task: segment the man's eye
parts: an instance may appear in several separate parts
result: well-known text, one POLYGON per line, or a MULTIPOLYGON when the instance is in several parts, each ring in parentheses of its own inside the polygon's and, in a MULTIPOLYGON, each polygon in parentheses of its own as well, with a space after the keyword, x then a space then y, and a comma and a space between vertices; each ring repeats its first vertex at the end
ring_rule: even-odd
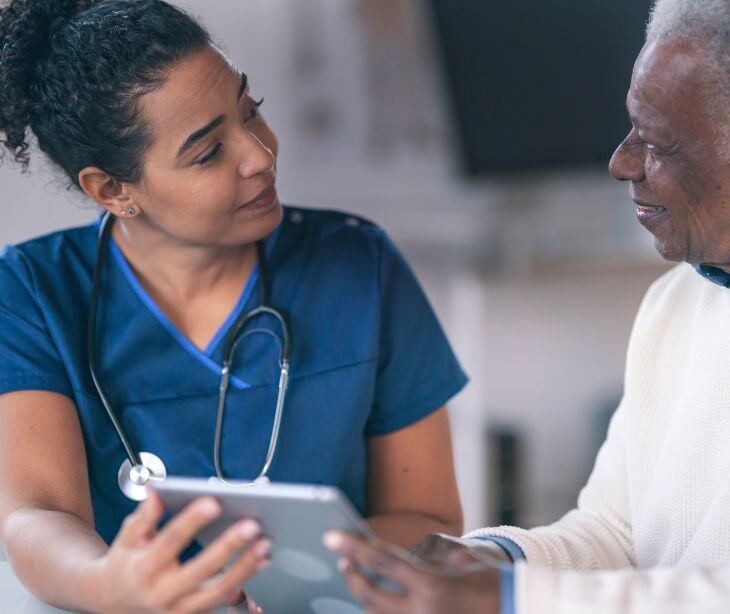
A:
POLYGON ((640 145, 645 148, 651 158, 655 157, 661 154, 655 145, 642 139, 641 138, 640 145))
POLYGON ((650 143, 646 143, 647 150, 652 157, 657 158, 661 158, 670 157, 675 151, 671 149, 661 148, 655 145, 650 143))

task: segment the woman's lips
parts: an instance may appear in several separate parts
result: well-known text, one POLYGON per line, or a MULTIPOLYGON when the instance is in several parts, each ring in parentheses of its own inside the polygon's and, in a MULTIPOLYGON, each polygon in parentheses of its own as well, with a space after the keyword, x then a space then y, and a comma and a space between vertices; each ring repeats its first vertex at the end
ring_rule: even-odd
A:
POLYGON ((248 210, 248 211, 265 209, 272 206, 277 201, 277 193, 274 185, 272 184, 252 200, 239 206, 238 208, 248 210))

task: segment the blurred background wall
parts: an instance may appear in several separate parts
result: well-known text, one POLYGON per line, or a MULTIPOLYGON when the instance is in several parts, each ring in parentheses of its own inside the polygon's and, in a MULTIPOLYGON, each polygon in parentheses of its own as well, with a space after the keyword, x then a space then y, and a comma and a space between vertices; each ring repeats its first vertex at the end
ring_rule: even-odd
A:
MULTIPOLYGON (((467 528, 504 522, 533 526, 554 520, 573 506, 621 393, 625 349, 634 315, 647 285, 669 267, 654 252, 651 239, 636 222, 626 187, 611 180, 605 166, 628 125, 622 108, 633 59, 639 50, 649 2, 581 0, 517 0, 507 3, 488 0, 185 0, 178 3, 200 16, 232 60, 249 75, 253 95, 266 97, 262 111, 280 139, 279 192, 284 202, 354 211, 382 224, 410 258, 472 382, 452 404, 453 435, 467 528)), ((0 245, 90 219, 97 211, 77 194, 65 190, 55 171, 35 158, 30 176, 7 164, 0 168, 0 245)))

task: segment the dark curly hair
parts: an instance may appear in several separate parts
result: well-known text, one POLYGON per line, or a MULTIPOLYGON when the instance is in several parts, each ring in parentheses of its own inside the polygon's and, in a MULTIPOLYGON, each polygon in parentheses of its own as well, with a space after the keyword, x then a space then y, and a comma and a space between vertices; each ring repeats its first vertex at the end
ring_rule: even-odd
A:
POLYGON ((209 35, 197 21, 181 10, 161 0, 11 0, 0 9, 0 142, 27 171, 29 160, 29 128, 35 136, 39 147, 78 185, 78 174, 85 166, 97 166, 119 181, 136 182, 141 178, 143 154, 151 142, 151 134, 141 116, 139 98, 161 86, 170 69, 186 56, 210 43, 209 35))

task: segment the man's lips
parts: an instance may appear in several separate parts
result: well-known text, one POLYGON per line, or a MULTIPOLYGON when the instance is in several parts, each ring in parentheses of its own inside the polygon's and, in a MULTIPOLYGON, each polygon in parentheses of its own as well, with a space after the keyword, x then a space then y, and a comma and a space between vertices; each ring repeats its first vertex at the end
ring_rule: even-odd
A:
POLYGON ((638 211, 643 211, 649 213, 655 213, 667 210, 665 209, 667 208, 659 206, 646 203, 636 200, 634 200, 638 211))
POLYGON ((635 200, 636 208, 636 217, 641 224, 651 231, 657 227, 667 215, 666 208, 641 201, 635 200))

